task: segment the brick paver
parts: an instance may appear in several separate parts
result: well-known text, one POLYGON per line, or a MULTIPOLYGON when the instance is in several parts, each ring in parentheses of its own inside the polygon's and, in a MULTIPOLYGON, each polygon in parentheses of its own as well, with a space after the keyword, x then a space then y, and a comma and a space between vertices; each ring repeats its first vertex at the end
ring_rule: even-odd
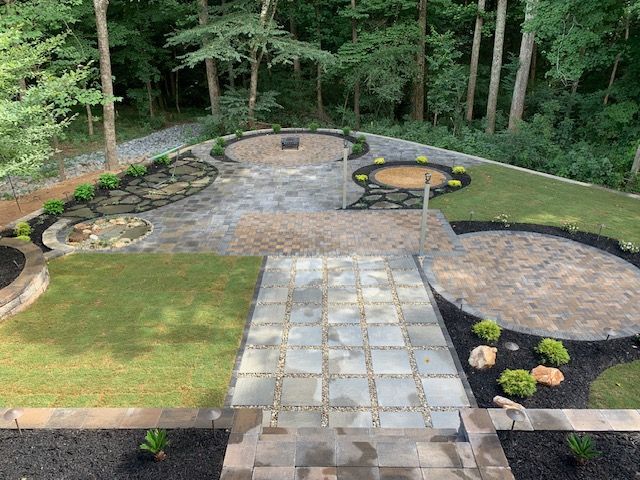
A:
POLYGON ((606 336, 604 328, 613 328, 618 337, 640 333, 640 270, 616 257, 601 250, 558 237, 522 232, 483 232, 459 236, 460 240, 466 252, 461 255, 435 258, 426 262, 427 275, 433 287, 452 302, 462 297, 464 308, 474 314, 494 319, 507 328, 517 331, 577 340, 603 340, 606 336))

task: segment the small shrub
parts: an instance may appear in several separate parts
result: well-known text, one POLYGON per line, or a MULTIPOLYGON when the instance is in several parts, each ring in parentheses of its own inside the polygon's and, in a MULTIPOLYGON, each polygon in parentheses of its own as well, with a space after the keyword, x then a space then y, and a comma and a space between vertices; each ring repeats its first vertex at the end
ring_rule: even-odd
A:
POLYGON ((449 187, 454 188, 461 188, 462 186, 462 182, 459 180, 449 180, 447 183, 449 187))
POLYGON ((508 215, 503 213, 498 215, 493 218, 493 222, 500 223, 504 228, 508 228, 511 225, 510 220, 508 215))
POLYGON ((226 143, 225 139, 221 137, 217 137, 215 141, 215 145, 218 145, 224 147, 226 143))
POLYGON ((619 247, 622 252, 635 254, 640 253, 640 245, 638 245, 628 241, 620 241, 619 243, 619 247))
POLYGON ((277 134, 281 132, 282 128, 283 127, 279 124, 273 124, 272 127, 273 132, 277 134))
POLYGON ((244 134, 243 130, 239 129, 238 128, 235 132, 235 134, 236 138, 240 139, 241 138, 245 135, 244 134))
POLYGON ((81 201, 86 202, 92 200, 95 196, 95 187, 91 184, 85 183, 77 186, 74 192, 74 197, 77 201, 81 201))
POLYGON ((562 225, 561 229, 571 234, 575 234, 578 230, 578 225, 572 222, 567 222, 562 225))
POLYGON ((154 455, 154 459, 157 461, 162 461, 166 459, 166 454, 164 450, 169 444, 169 442, 166 430, 156 429, 146 431, 145 442, 141 444, 139 448, 144 451, 146 451, 154 455))
POLYGON ((61 215, 64 211, 64 201, 56 199, 52 199, 47 201, 43 205, 43 210, 45 214, 52 215, 56 215, 54 216, 61 215))
POLYGON ((169 166, 171 163, 171 159, 168 154, 164 154, 154 159, 154 164, 161 166, 169 166))
POLYGON ((464 166, 454 166, 452 169, 452 173, 458 175, 465 174, 466 172, 466 170, 464 166))
POLYGON ((381 165, 385 164, 385 159, 383 157, 379 157, 374 159, 374 164, 377 165, 381 165))
POLYGON ((567 438, 568 447, 575 458, 578 464, 583 465, 589 461, 598 457, 603 453, 596 450, 594 440, 588 435, 579 436, 575 433, 570 433, 567 438))
POLYGON ((367 182, 368 180, 368 175, 364 174, 357 174, 359 175, 355 175, 356 182, 357 181, 363 183, 367 182))
POLYGON ((20 235, 16 237, 19 240, 25 242, 31 242, 31 240, 30 236, 26 235, 20 235))
POLYGON ((359 155, 363 153, 364 153, 364 145, 360 143, 357 143, 353 145, 351 151, 353 155, 359 155))
POLYGON ((342 130, 344 136, 347 137, 351 134, 351 130, 352 131, 350 127, 343 127, 342 130))
POLYGON ((219 145, 215 144, 212 148, 210 152, 211 156, 218 157, 223 156, 225 151, 225 150, 224 146, 219 145))
POLYGON ((425 165, 428 164, 429 161, 427 156, 419 156, 416 158, 416 162, 421 165, 425 165))
POLYGON ((309 124, 308 128, 311 132, 315 132, 318 130, 319 126, 320 125, 316 122, 313 122, 309 124))
POLYGON ((472 327, 472 331, 479 337, 489 342, 497 342, 500 338, 502 329, 494 320, 486 319, 475 323, 472 327))
POLYGON ((520 369, 506 369, 501 374, 497 381, 507 395, 515 396, 525 398, 533 395, 537 392, 536 380, 534 376, 526 370, 520 369))
POLYGON ((362 144, 366 143, 366 136, 361 134, 357 138, 357 143, 362 144))
POLYGON ((24 222, 18 222, 14 228, 14 233, 16 237, 19 237, 24 236, 28 237, 30 236, 32 232, 32 228, 31 227, 28 223, 24 222))
POLYGON ((147 167, 141 164, 132 164, 126 169, 126 174, 133 177, 140 177, 146 174, 147 172, 147 167))
POLYGON ((536 352, 540 354, 544 362, 556 366, 560 366, 569 363, 571 357, 561 341, 556 340, 549 338, 543 338, 535 348, 536 352))
POLYGON ((112 190, 118 188, 120 184, 120 178, 116 175, 112 173, 106 173, 99 176, 98 183, 98 187, 100 188, 112 190))

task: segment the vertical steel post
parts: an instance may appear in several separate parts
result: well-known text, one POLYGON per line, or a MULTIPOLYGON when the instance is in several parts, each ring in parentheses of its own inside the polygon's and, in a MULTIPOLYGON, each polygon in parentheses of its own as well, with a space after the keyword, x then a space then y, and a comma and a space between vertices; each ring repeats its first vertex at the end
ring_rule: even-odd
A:
POLYGON ((423 204, 421 223, 420 230, 420 237, 419 252, 420 256, 424 256, 424 246, 426 242, 427 230, 428 209, 428 205, 430 192, 430 188, 431 174, 426 172, 425 177, 425 182, 423 204))
POLYGON ((347 163, 349 151, 347 139, 344 140, 343 157, 343 180, 342 205, 342 209, 345 210, 347 206, 347 189, 348 165, 347 163))

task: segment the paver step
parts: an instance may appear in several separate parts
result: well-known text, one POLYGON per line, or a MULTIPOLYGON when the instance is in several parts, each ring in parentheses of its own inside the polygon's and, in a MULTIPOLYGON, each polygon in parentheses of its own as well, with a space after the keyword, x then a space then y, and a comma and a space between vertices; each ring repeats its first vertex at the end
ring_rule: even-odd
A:
POLYGON ((264 427, 257 440, 266 442, 273 441, 297 441, 306 440, 310 441, 330 438, 351 441, 381 441, 386 442, 401 441, 424 442, 456 442, 461 439, 456 429, 442 429, 424 428, 420 429, 374 428, 298 428, 264 427))

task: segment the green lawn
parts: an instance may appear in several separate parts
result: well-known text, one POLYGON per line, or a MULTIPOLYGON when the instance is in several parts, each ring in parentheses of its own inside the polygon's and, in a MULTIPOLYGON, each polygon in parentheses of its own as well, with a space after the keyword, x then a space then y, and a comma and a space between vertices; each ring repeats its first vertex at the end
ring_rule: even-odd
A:
POLYGON ((474 220, 489 220, 501 213, 507 213, 514 222, 546 224, 559 226, 567 222, 575 222, 582 231, 598 232, 598 225, 604 223, 607 227, 602 231, 605 235, 629 241, 640 242, 640 200, 627 197, 599 189, 575 185, 495 165, 483 165, 467 169, 472 178, 472 184, 458 192, 438 197, 429 205, 443 211, 449 220, 468 220, 472 210, 474 220))
POLYGON ((32 307, 0 324, 0 406, 17 405, 31 407, 59 406, 74 407, 174 406, 189 407, 222 405, 253 294, 261 260, 255 257, 223 257, 207 254, 189 254, 169 255, 153 254, 135 255, 76 254, 52 261, 49 265, 51 280, 48 290, 32 307))
POLYGON ((638 409, 640 406, 640 361, 635 361, 625 364, 617 365, 608 369, 599 376, 591 385, 589 401, 589 408, 638 409))

